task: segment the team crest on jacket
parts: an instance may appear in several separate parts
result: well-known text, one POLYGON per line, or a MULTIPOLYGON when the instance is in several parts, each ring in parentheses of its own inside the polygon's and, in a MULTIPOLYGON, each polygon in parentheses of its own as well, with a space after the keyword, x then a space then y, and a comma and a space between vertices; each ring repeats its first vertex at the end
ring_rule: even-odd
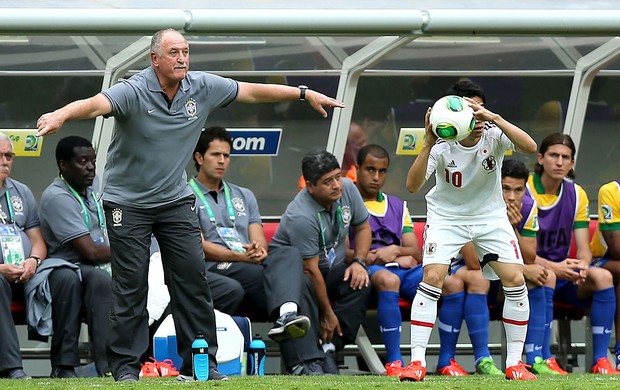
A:
POLYGON ((191 98, 186 101, 185 105, 185 109, 187 114, 189 118, 193 118, 196 117, 197 111, 197 105, 195 99, 191 98))
POLYGON ((243 199, 237 197, 233 197, 231 201, 234 208, 237 212, 241 214, 245 214, 245 208, 244 204, 243 199))
POLYGON ((12 196, 11 199, 11 205, 14 211, 18 213, 22 213, 23 211, 23 202, 20 196, 12 196))
POLYGON ((612 209, 610 205, 601 205, 602 215, 603 213, 603 219, 607 221, 608 220, 612 220, 613 216, 612 211, 612 209))
POLYGON ((116 208, 112 210, 112 216, 113 226, 117 227, 122 226, 122 213, 123 215, 122 209, 116 208))
POLYGON ((349 206, 343 206, 342 209, 342 220, 345 225, 351 224, 350 223, 352 218, 351 211, 349 206))
POLYGON ((482 161, 482 165, 485 170, 488 171, 492 171, 496 168, 497 164, 496 160, 494 156, 489 156, 482 161))

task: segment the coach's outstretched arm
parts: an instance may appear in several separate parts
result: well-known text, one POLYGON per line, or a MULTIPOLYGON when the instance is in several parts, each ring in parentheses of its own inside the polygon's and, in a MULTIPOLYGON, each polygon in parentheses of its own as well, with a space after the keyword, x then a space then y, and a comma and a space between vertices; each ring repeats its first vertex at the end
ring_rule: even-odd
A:
POLYGON ((303 100, 308 101, 313 108, 320 113, 323 117, 327 117, 327 113, 323 107, 332 107, 343 108, 346 106, 341 102, 316 91, 303 87, 302 88, 276 84, 262 84, 256 83, 238 82, 239 88, 238 96, 236 100, 245 103, 258 103, 303 100))
POLYGON ((93 97, 72 102, 63 107, 52 112, 44 114, 38 119, 37 124, 38 131, 35 136, 42 136, 56 133, 66 121, 70 120, 89 119, 110 113, 112 109, 111 104, 107 98, 103 94, 99 93, 93 97))

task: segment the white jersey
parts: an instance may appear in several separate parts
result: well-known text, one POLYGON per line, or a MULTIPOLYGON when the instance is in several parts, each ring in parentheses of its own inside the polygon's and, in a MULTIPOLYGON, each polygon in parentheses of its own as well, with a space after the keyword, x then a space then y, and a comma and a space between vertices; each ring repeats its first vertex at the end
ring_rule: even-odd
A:
POLYGON ((506 151, 514 148, 513 142, 494 124, 487 122, 479 142, 472 147, 466 147, 457 142, 447 142, 440 140, 431 148, 426 174, 427 181, 434 172, 437 184, 426 194, 427 206, 427 220, 437 223, 464 223, 471 224, 488 223, 490 219, 501 218, 506 218, 506 207, 502 197, 501 176, 501 167, 506 151))

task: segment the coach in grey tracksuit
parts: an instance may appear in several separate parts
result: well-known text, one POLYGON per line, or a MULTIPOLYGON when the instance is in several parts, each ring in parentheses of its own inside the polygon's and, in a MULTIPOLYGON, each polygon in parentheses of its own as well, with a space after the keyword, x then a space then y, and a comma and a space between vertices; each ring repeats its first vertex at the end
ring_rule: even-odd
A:
POLYGON ((113 304, 110 316, 110 340, 108 355, 112 372, 117 381, 136 382, 140 370, 139 357, 148 347, 148 320, 146 310, 147 282, 150 236, 154 234, 160 246, 166 282, 171 296, 171 307, 176 329, 179 353, 184 362, 180 370, 181 378, 191 378, 191 343, 198 333, 204 333, 208 342, 211 368, 208 379, 226 379, 215 368, 216 338, 212 300, 205 274, 200 232, 195 211, 194 197, 188 187, 184 170, 207 118, 213 110, 224 107, 235 100, 248 103, 306 100, 323 115, 327 115, 322 106, 343 107, 342 103, 302 86, 298 88, 280 85, 244 83, 202 72, 189 72, 189 45, 183 34, 168 28, 154 34, 151 42, 150 67, 90 98, 73 102, 53 112, 42 115, 37 122, 38 136, 57 132, 67 120, 94 118, 100 115, 115 117, 115 127, 107 158, 103 190, 104 207, 112 252, 113 304))

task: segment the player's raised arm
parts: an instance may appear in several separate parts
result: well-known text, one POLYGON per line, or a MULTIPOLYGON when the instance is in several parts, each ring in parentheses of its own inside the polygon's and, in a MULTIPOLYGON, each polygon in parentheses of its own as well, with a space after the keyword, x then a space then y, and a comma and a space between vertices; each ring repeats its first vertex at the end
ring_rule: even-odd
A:
POLYGON ((502 130, 507 137, 512 141, 518 151, 528 154, 536 152, 537 148, 536 142, 522 129, 508 121, 498 114, 492 112, 471 98, 465 97, 464 98, 474 110, 474 115, 478 121, 492 121, 498 128, 502 130))
POLYGON ((406 181, 406 187, 409 192, 414 193, 420 190, 420 189, 424 184, 426 180, 426 171, 431 149, 437 140, 437 136, 432 132, 429 117, 431 108, 429 108, 425 116, 425 124, 426 132, 423 146, 420 152, 409 169, 406 181))

